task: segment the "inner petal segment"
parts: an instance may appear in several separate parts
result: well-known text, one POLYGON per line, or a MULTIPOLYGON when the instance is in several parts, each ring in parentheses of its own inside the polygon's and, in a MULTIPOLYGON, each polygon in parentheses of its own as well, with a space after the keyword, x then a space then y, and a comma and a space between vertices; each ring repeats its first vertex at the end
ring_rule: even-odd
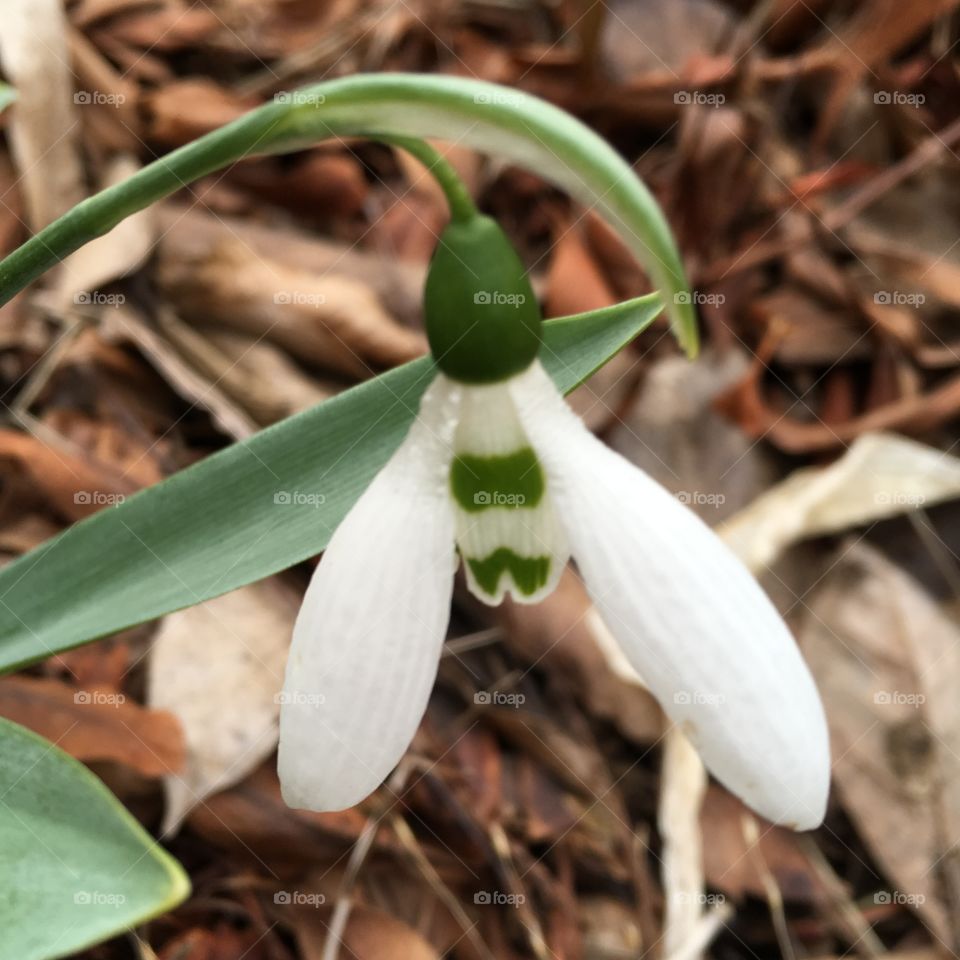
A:
POLYGON ((518 602, 535 603, 552 591, 569 557, 569 550, 550 495, 546 475, 519 422, 507 383, 464 388, 458 425, 454 437, 454 456, 450 471, 450 487, 454 503, 457 544, 465 564, 469 589, 487 604, 498 604, 508 592, 518 602))

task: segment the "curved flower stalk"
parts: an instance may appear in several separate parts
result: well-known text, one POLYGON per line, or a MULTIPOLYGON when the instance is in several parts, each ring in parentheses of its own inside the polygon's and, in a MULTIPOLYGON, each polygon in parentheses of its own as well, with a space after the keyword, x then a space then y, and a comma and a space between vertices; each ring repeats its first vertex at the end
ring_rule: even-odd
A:
POLYGON ((121 219, 195 180, 243 157, 301 149, 326 138, 362 136, 378 139, 433 137, 454 141, 523 165, 536 171, 606 218, 648 271, 664 299, 675 336, 691 357, 697 350, 696 324, 680 258, 664 216, 652 196, 628 165, 604 140, 569 114, 536 97, 503 86, 465 78, 385 73, 347 77, 276 95, 275 100, 153 162, 132 177, 89 198, 22 245, 0 263, 0 305, 84 243, 111 230, 121 219))
POLYGON ((355 805, 380 784, 407 749, 427 706, 447 628, 458 552, 471 593, 491 606, 509 594, 516 602, 535 603, 551 592, 571 555, 606 623, 671 719, 683 729, 716 777, 764 817, 800 829, 816 826, 824 815, 829 779, 829 749, 824 713, 812 679, 781 617, 744 566, 693 513, 636 467, 598 441, 572 412, 539 362, 539 311, 520 262, 493 220, 473 215, 452 223, 442 237, 429 272, 426 291, 427 332, 440 372, 424 395, 415 421, 402 444, 336 530, 309 586, 294 632, 282 700, 279 768, 284 797, 293 806, 327 811, 355 805))

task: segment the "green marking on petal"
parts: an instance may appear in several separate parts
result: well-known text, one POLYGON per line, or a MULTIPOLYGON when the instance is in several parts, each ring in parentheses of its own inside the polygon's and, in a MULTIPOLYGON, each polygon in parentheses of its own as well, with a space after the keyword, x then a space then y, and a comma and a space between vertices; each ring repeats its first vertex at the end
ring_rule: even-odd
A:
POLYGON ((477 583, 488 595, 495 596, 501 577, 508 572, 517 589, 525 596, 531 596, 547 583, 552 559, 548 556, 523 557, 506 547, 501 547, 484 559, 467 558, 467 562, 477 583))
POLYGON ((529 447, 524 447, 510 454, 493 456, 459 455, 452 462, 450 474, 451 489, 456 502, 467 512, 476 513, 493 507, 532 508, 537 506, 544 494, 545 482, 542 470, 534 450, 529 447))

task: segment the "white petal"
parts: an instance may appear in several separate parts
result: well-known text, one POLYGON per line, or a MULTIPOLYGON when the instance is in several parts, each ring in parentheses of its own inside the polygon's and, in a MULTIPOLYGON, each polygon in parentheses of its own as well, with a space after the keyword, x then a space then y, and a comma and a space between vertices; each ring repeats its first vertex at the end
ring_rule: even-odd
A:
POLYGON ((477 514, 456 509, 456 536, 464 567, 468 587, 473 595, 488 605, 497 606, 508 592, 515 603, 537 604, 554 591, 570 556, 565 534, 559 523, 551 500, 547 496, 533 509, 493 508, 477 514), (537 565, 537 584, 530 590, 508 567, 511 557, 522 562, 529 559, 537 565), (495 587, 487 580, 481 584, 477 570, 484 571, 484 563, 496 569, 499 555, 503 567, 495 587))
POLYGON ((786 626, 751 574, 711 530, 651 478, 594 438, 566 404, 538 363, 513 383, 520 419, 550 478, 558 514, 588 588, 606 623, 671 719, 688 735, 715 776, 763 817, 800 829, 812 828, 822 820, 829 786, 829 745, 822 705, 810 674, 786 626))
POLYGON ((557 519, 545 474, 534 453, 518 419, 508 381, 489 385, 464 387, 454 442, 456 461, 451 485, 454 501, 457 545, 463 558, 468 587, 474 595, 487 604, 498 605, 508 591, 516 602, 535 603, 553 591, 570 556, 564 532, 557 519))
POLYGON ((339 810, 353 805, 374 791, 404 754, 424 713, 436 673, 449 618, 455 563, 454 526, 448 486, 452 434, 461 390, 441 375, 427 390, 418 415, 405 440, 336 530, 312 579, 295 626, 282 700, 278 767, 284 799, 291 806, 316 810, 339 810))

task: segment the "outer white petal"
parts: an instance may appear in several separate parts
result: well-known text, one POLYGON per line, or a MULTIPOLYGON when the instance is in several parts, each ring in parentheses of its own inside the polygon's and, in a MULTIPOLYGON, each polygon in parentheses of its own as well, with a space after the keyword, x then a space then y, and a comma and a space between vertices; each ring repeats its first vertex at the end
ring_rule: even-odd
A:
POLYGON ((362 800, 383 781, 408 747, 424 713, 435 678, 449 618, 455 565, 454 526, 448 486, 451 443, 460 389, 441 374, 424 395, 419 415, 404 441, 338 527, 310 583, 294 629, 283 694, 280 723, 279 772, 284 799, 290 806, 322 811, 344 809, 362 800))
POLYGON ((812 828, 822 821, 829 787, 829 743, 823 707, 810 674, 784 622, 748 570, 709 528, 648 476, 593 437, 560 396, 538 363, 513 386, 520 419, 551 481, 558 514, 588 588, 606 623, 671 719, 684 729, 715 776, 763 817, 800 829, 812 828))

